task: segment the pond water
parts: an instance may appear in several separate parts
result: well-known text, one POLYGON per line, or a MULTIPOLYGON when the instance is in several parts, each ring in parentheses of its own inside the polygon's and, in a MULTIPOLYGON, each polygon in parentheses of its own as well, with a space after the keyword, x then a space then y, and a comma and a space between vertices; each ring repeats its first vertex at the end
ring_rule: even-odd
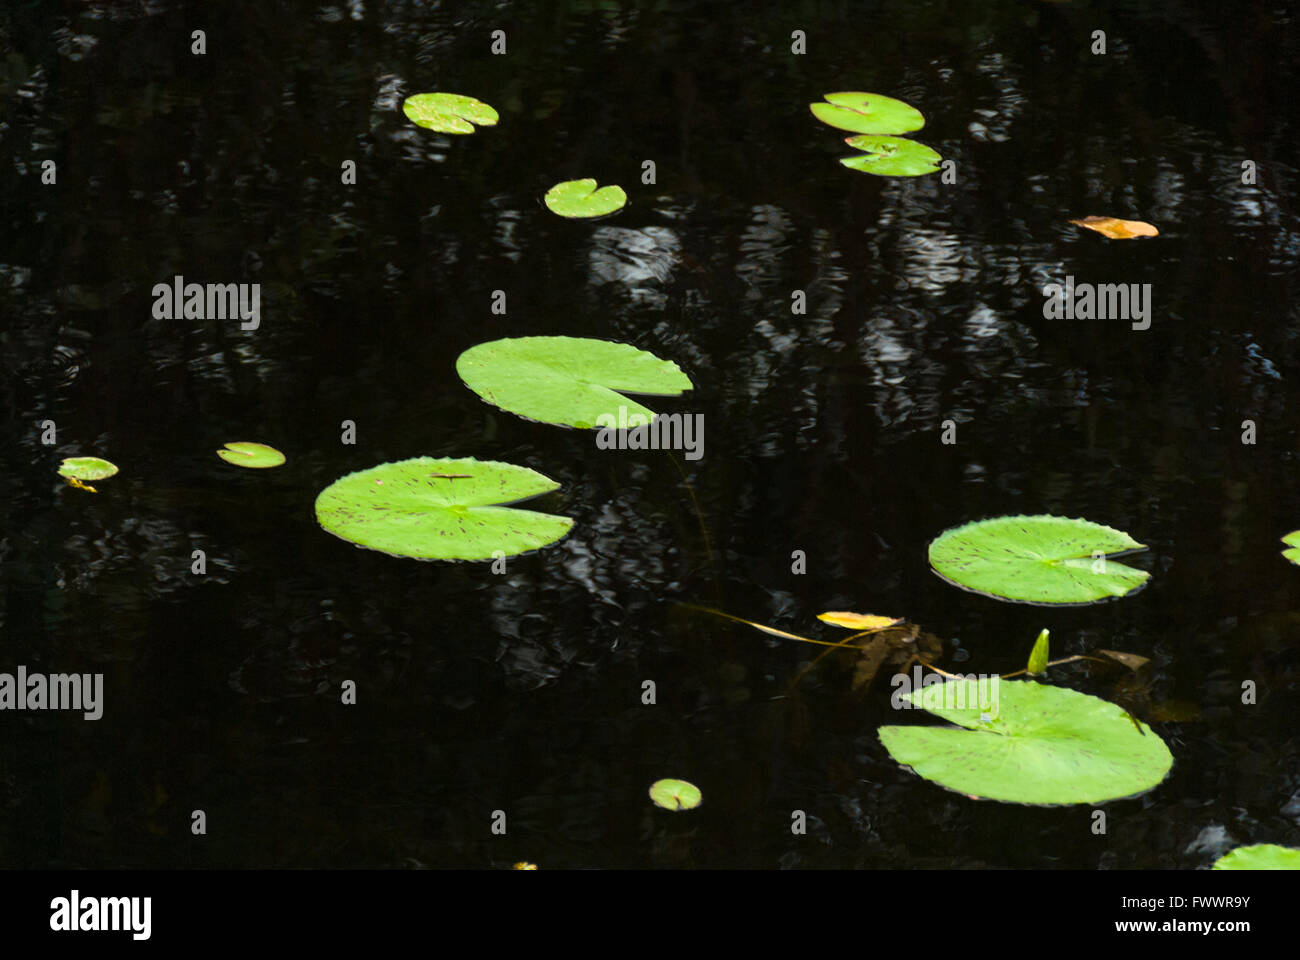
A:
POLYGON ((1279 537, 1300 526, 1300 329, 1295 20, 1282 4, 952 2, 820 3, 247 3, 20 3, 4 8, 0 288, 5 444, 0 447, 0 670, 103 672, 104 716, 0 714, 0 864, 9 867, 503 867, 520 860, 556 867, 1203 867, 1240 842, 1300 843, 1300 571, 1281 558, 1279 537), (807 636, 843 638, 815 616, 836 608, 905 617, 942 641, 944 668, 997 673, 1021 668, 1040 628, 1051 628, 1054 657, 1108 648, 1152 658, 1143 674, 1059 667, 1058 682, 1129 705, 1170 744, 1173 774, 1151 794, 1106 805, 1109 833, 1093 835, 1092 806, 1033 808, 969 800, 923 780, 890 759, 875 730, 897 720, 886 676, 854 692, 851 660, 829 657, 792 682, 819 650, 699 613, 698 604, 807 636), (562 485, 533 505, 576 520, 565 541, 492 572, 489 564, 418 563, 357 549, 319 529, 311 507, 318 491, 348 472, 424 454, 502 460, 536 468, 562 485), (486 339, 542 334, 617 339, 678 363, 697 389, 652 407, 704 416, 704 456, 597 449, 592 434, 525 421, 481 402, 456 376, 455 357, 486 339), (955 524, 1017 512, 1083 517, 1127 531, 1150 548, 1132 561, 1153 573, 1144 591, 1111 603, 1060 609, 1002 603, 948 586, 928 570, 926 544, 955 524), (928 122, 915 136, 955 162, 955 181, 873 177, 842 168, 843 135, 815 121, 807 105, 832 90, 875 90, 919 106, 928 122), (1086 282, 1151 284, 1151 323, 1045 319, 1043 285, 1086 282), (261 325, 153 317, 153 285, 260 282, 261 325), (405 96, 436 89, 478 96, 500 110, 500 125, 460 138, 413 127, 400 111, 405 96), (539 199, 554 182, 589 176, 627 189, 627 209, 596 222, 556 218, 539 199), (63 456, 104 455, 122 468, 92 496, 54 475, 63 456), (271 443, 289 458, 274 471, 239 471, 214 454, 233 439, 271 443), (646 789, 663 776, 697 783, 705 802, 690 814, 658 811, 646 789), (1149 221, 1159 238, 1110 241, 1068 223, 1089 214, 1149 221), (207 840, 191 837, 192 811, 206 812, 207 840))

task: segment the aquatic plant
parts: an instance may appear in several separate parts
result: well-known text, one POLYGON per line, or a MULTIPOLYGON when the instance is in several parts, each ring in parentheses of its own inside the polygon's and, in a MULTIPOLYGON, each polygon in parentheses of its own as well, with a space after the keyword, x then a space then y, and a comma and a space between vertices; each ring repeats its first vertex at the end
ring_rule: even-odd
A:
POLYGON ((560 216, 568 218, 590 218, 606 216, 623 208, 627 202, 627 195, 620 186, 610 184, 597 190, 597 181, 592 177, 559 183, 549 189, 543 199, 548 209, 560 216))
POLYGON ((285 454, 274 448, 260 443, 250 442, 232 442, 224 444, 224 448, 216 451, 217 455, 227 462, 237 466, 254 469, 265 469, 280 466, 286 462, 285 454))

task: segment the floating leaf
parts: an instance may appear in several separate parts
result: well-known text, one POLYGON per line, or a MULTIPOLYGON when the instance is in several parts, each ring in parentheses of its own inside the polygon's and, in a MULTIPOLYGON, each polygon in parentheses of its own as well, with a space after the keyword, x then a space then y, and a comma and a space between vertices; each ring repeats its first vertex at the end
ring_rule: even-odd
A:
POLYGON ((1172 765, 1172 756, 1162 739, 1115 704, 1071 690, 1032 682, 1004 681, 993 688, 996 712, 982 708, 978 681, 963 679, 925 687, 904 697, 960 727, 888 726, 879 729, 879 737, 895 761, 910 767, 921 777, 968 796, 1005 802, 1044 805, 1095 803, 1131 796, 1151 789, 1164 780, 1172 765))
POLYGON ((921 129, 925 122, 923 115, 913 107, 899 100, 877 94, 853 91, 825 94, 825 103, 810 103, 811 112, 821 121, 833 127, 861 134, 901 134, 921 129))
POLYGON ((894 136, 862 135, 848 138, 844 141, 854 148, 864 151, 865 155, 841 159, 842 165, 858 171, 881 176, 916 176, 938 172, 942 157, 930 147, 916 141, 894 136))
POLYGON ((225 448, 217 451, 217 455, 227 462, 244 468, 263 469, 276 467, 285 463, 286 458, 279 450, 263 444, 251 442, 232 442, 224 444, 225 448))
POLYGON ((489 403, 530 420, 585 429, 618 424, 621 409, 624 426, 637 417, 647 423, 655 416, 654 412, 616 391, 672 397, 692 388, 691 380, 673 363, 630 345, 594 339, 565 337, 524 337, 480 343, 461 354, 455 368, 466 385, 489 403))
POLYGON ((952 584, 984 595, 1015 602, 1047 604, 1083 604, 1126 595, 1146 582, 1150 574, 1107 559, 1104 555, 1145 548, 1127 534, 1104 525, 1078 519, 1041 515, 1000 517, 970 523, 944 532, 929 545, 929 560, 935 573, 952 584))
POLYGON ((663 779, 656 782, 650 787, 649 794, 655 804, 666 809, 677 811, 688 810, 699 806, 702 798, 700 790, 688 781, 673 779, 663 779))
POLYGON ((118 473, 118 467, 109 461, 96 457, 76 457, 63 459, 58 471, 59 475, 71 481, 95 481, 109 478, 118 473))
POLYGON ((1038 636, 1030 655, 1026 671, 1030 676, 1039 676, 1045 674, 1048 666, 1049 654, 1049 633, 1048 629, 1043 629, 1038 636))
POLYGON ((596 190, 597 180, 590 178, 558 183, 544 195, 544 202, 551 211, 563 217, 572 218, 587 218, 604 216, 620 210, 626 205, 627 199, 625 191, 617 185, 608 185, 596 190))
POLYGON ((1300 870, 1300 849, 1285 847, 1273 844, 1258 844, 1236 848, 1217 860, 1213 865, 1213 869, 1228 870, 1300 870))
POLYGON ((550 545, 567 534, 574 522, 569 518, 503 506, 556 490, 560 484, 530 469, 506 463, 468 459, 438 459, 425 457, 387 463, 342 477, 320 493, 314 505, 318 522, 326 531, 365 548, 398 556, 425 559, 483 560, 515 555, 550 545))
POLYGON ((1080 219, 1071 219, 1070 223, 1092 230, 1112 239, 1126 239, 1140 237, 1153 237, 1158 235, 1158 230, 1151 224, 1141 221, 1133 221, 1101 216, 1090 216, 1080 219))
POLYGON ((857 631, 878 630, 900 623, 903 618, 891 618, 883 616, 861 614, 850 612, 830 611, 818 614, 818 619, 834 625, 857 631))
POLYGON ((536 864, 529 862, 518 862, 513 865, 512 869, 517 870, 539 870, 536 864))
POLYGON ((497 124, 499 116, 496 110, 489 105, 472 97, 448 93, 423 93, 408 97, 403 103, 403 112, 416 125, 443 133, 470 134, 475 132, 476 126, 492 126, 497 124))
POLYGON ((1122 664, 1132 670, 1137 670, 1146 664, 1150 662, 1149 658, 1134 654, 1104 649, 1096 649, 1095 653, 1108 657, 1122 664))
POLYGON ((1282 551, 1282 556, 1295 564, 1300 565, 1300 530, 1292 532, 1281 538, 1283 542, 1287 544, 1290 549, 1282 551))

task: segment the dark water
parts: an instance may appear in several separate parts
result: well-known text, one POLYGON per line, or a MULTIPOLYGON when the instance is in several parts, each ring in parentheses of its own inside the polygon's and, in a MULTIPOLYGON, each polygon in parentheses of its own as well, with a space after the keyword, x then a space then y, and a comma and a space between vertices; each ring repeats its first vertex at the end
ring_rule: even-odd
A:
POLYGON ((3 387, 0 669, 104 672, 105 716, 0 713, 0 864, 7 866, 500 866, 527 859, 547 867, 1200 867, 1240 842, 1300 843, 1300 571, 1280 558, 1278 537, 1300 526, 1300 330, 1296 24, 1285 3, 736 3, 43 3, 17 0, 4 8, 0 287, 3 387), (816 649, 680 609, 700 603, 799 633, 832 636, 814 617, 827 608, 903 615, 945 641, 944 666, 988 673, 1019 668, 1038 629, 1050 626, 1057 656, 1111 647, 1153 658, 1143 679, 1063 667, 1057 679, 1157 719, 1160 705, 1181 700, 1196 718, 1153 724, 1176 756, 1172 776, 1152 794, 1107 805, 1109 833, 1093 835, 1091 806, 1044 809, 971 801, 919 779, 889 759, 874 731, 895 721, 886 680, 853 694, 850 663, 828 658, 790 686, 816 649), (313 498, 343 473, 417 455, 493 458, 535 467, 563 485, 535 505, 576 519, 569 538, 494 575, 486 564, 425 564, 355 549, 316 527, 313 498), (627 341, 681 365, 698 389, 657 408, 705 415, 705 457, 596 450, 591 435, 527 422, 488 407, 458 382, 454 358, 475 342, 541 333, 627 341), (1150 586, 1122 602, 1060 610, 1005 604, 955 590, 929 573, 924 546, 941 530, 975 518, 1022 512, 1080 516, 1122 528, 1149 545, 1150 586), (929 121, 918 137, 956 163, 957 182, 873 178, 840 168, 841 137, 811 118, 806 104, 838 88, 881 91, 919 105, 929 121), (151 288, 179 273, 188 281, 261 283, 262 324, 153 319, 151 288), (1152 323, 1044 320, 1042 285, 1077 281, 1152 284, 1152 323), (429 89, 466 92, 498 107, 502 123, 470 137, 443 137, 405 122, 401 99, 429 89), (629 208, 597 223, 560 221, 538 199, 550 184, 585 175, 628 188, 629 208), (62 457, 93 453, 123 468, 93 496, 67 488, 53 473, 62 457), (273 443, 290 461, 274 472, 237 471, 212 453, 236 438, 273 443), (1067 223, 1090 213, 1152 221, 1159 239, 1110 242, 1067 223), (646 786, 669 775, 698 783, 705 805, 679 817, 651 807, 646 786), (791 810, 808 813, 808 836, 791 835, 791 810), (191 811, 206 811, 208 836, 191 836, 191 811), (208 554, 207 576, 189 573, 194 549, 208 554), (493 290, 507 291, 507 315, 490 313, 493 290), (792 290, 807 292, 807 315, 791 314, 792 290), (192 30, 206 31, 207 54, 190 54, 192 30), (492 30, 506 31, 507 54, 490 54, 492 30), (492 811, 507 812, 508 834, 491 834, 492 811), (357 185, 339 183, 343 161, 356 161, 357 185), (806 31, 807 55, 790 54, 794 29, 806 31), (1242 682, 1258 684, 1258 704, 1241 705, 1242 682), (57 162, 57 184, 39 183, 45 159, 57 162), (357 705, 339 704, 345 680, 357 683, 357 705), (1090 53, 1093 30, 1106 31, 1108 53, 1090 53), (957 424, 957 444, 940 444, 943 420, 957 424), (1242 184, 1241 161, 1257 163, 1258 183, 1242 184), (342 421, 356 422, 357 444, 340 443, 342 421))

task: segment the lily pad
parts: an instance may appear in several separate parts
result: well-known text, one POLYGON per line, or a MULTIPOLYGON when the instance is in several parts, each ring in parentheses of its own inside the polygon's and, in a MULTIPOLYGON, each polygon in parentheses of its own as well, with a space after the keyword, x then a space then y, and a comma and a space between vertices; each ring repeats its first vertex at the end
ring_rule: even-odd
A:
POLYGON ((1236 848, 1217 860, 1213 865, 1213 869, 1226 870, 1300 870, 1300 849, 1290 848, 1272 844, 1258 844, 1236 848))
POLYGON ((521 554, 552 544, 568 534, 573 522, 571 518, 503 506, 556 490, 560 484, 526 467, 490 461, 422 457, 384 464, 342 477, 320 493, 315 502, 316 517, 324 530, 359 546, 393 555, 428 560, 484 560, 521 554))
POLYGON ((687 781, 674 779, 663 779, 654 783, 649 790, 649 795, 655 804, 666 809, 677 811, 689 810, 699 806, 702 799, 701 791, 695 786, 687 781))
POLYGON ((272 447, 263 444, 251 442, 233 442, 224 444, 224 449, 216 451, 218 456, 229 463, 246 468, 259 469, 273 468, 284 464, 286 459, 283 453, 272 447))
POLYGON ((605 216, 623 208, 627 202, 627 196, 624 190, 616 185, 608 185, 597 190, 597 180, 590 178, 558 183, 548 190, 543 199, 545 204, 553 212, 565 218, 588 218, 605 216))
POLYGON ((851 169, 879 176, 917 176, 938 172, 942 157, 931 148, 919 142, 896 136, 861 135, 845 139, 847 144, 857 149, 864 151, 863 155, 840 159, 841 164, 851 169))
POLYGON ((1172 756, 1163 740, 1144 724, 1131 718, 1120 706, 1073 690, 1031 682, 1001 681, 996 688, 996 709, 992 712, 979 706, 979 683, 964 679, 926 687, 903 696, 959 727, 889 726, 880 728, 879 737, 893 758, 927 780, 974 798, 1037 805, 1097 803, 1127 797, 1150 790, 1164 780, 1172 766, 1172 756))
POLYGON ((118 473, 118 467, 109 461, 96 457, 76 457, 63 459, 58 471, 59 475, 69 480, 88 481, 95 481, 109 478, 118 473))
POLYGON ((1282 542, 1288 545, 1289 549, 1282 551, 1282 556, 1295 564, 1300 565, 1300 529, 1290 533, 1281 538, 1282 542))
POLYGON ((1084 604, 1128 594, 1148 581, 1149 573, 1114 562, 1104 555, 1146 549, 1124 532, 1086 520, 1040 515, 999 517, 970 523, 944 532, 929 545, 929 561, 937 575, 955 585, 980 594, 1014 602, 1046 604, 1084 604))
POLYGON ((492 126, 497 124, 499 116, 496 110, 489 105, 472 97, 448 93, 423 93, 408 97, 403 103, 403 112, 416 125, 443 133, 470 134, 475 132, 476 126, 492 126))
POLYGON ((912 106, 896 99, 872 93, 852 91, 825 94, 825 103, 810 103, 811 112, 821 121, 833 127, 861 134, 879 134, 892 135, 910 132, 921 129, 925 122, 924 116, 912 106))
POLYGON ((478 344, 460 355, 455 368, 466 385, 489 403, 527 419, 585 429, 611 424, 600 419, 605 416, 625 421, 641 416, 647 424, 655 415, 653 411, 615 391, 673 397, 693 387, 689 378, 673 363, 630 345, 594 339, 558 337, 509 338, 478 344))

